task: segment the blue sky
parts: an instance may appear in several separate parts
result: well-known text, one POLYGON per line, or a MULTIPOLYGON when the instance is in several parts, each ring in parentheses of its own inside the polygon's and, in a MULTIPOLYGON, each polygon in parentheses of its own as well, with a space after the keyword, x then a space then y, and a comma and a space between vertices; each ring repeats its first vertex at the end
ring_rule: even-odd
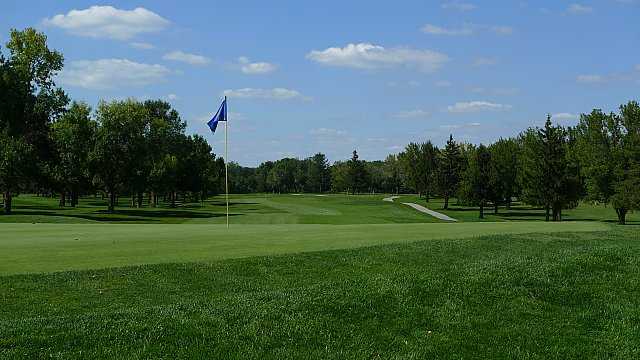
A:
POLYGON ((223 133, 211 135, 205 125, 224 94, 230 96, 230 159, 251 167, 262 161, 286 156, 303 157, 322 151, 332 160, 346 159, 355 148, 365 160, 381 159, 400 150, 407 142, 431 140, 441 146, 451 132, 457 139, 475 143, 490 142, 502 136, 512 136, 527 127, 542 124, 547 113, 554 114, 557 122, 567 125, 576 123, 577 114, 596 108, 612 111, 621 103, 640 97, 640 0, 556 1, 400 1, 392 2, 350 1, 197 1, 165 2, 151 1, 98 3, 83 1, 3 1, 0 40, 5 44, 10 28, 35 27, 46 32, 51 46, 65 54, 65 69, 57 81, 74 98, 95 105, 99 99, 162 98, 172 103, 189 125, 187 131, 204 135, 221 154, 223 133))

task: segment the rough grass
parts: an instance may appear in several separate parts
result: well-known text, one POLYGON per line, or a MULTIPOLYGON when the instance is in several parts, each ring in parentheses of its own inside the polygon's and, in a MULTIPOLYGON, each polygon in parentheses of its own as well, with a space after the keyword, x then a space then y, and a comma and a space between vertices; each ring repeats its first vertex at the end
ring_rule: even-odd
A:
POLYGON ((638 358, 640 354, 640 239, 636 227, 619 227, 605 232, 496 235, 473 239, 437 240, 346 250, 228 260, 210 263, 170 264, 47 274, 0 276, 0 358, 226 358, 336 358, 498 358, 565 359, 638 358))

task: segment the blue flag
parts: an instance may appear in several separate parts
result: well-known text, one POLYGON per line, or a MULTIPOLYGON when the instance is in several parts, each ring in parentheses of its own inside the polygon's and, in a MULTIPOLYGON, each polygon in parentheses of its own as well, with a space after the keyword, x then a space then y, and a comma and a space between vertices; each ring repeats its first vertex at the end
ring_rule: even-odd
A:
POLYGON ((226 96, 219 108, 215 115, 213 117, 207 124, 213 133, 215 133, 219 121, 227 121, 227 105, 226 96))

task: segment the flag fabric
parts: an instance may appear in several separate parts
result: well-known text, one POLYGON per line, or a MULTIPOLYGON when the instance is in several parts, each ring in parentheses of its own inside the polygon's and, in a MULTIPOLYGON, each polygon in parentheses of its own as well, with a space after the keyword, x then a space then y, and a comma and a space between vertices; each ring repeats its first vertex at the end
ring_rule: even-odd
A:
POLYGON ((218 122, 223 121, 227 121, 227 105, 226 96, 216 113, 213 117, 207 124, 214 134, 217 128, 218 122))

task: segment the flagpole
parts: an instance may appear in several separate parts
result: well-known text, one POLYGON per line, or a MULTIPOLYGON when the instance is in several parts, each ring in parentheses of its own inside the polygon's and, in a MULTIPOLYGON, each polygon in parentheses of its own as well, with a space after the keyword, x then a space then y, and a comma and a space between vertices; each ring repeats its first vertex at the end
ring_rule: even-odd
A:
MULTIPOLYGON (((228 105, 227 107, 227 111, 225 111, 225 122, 224 120, 225 126, 225 184, 226 192, 225 190, 226 196, 226 225, 229 229, 229 197, 228 174, 228 124, 227 117, 228 105)), ((225 103, 226 101, 226 95, 225 97, 225 103)))

